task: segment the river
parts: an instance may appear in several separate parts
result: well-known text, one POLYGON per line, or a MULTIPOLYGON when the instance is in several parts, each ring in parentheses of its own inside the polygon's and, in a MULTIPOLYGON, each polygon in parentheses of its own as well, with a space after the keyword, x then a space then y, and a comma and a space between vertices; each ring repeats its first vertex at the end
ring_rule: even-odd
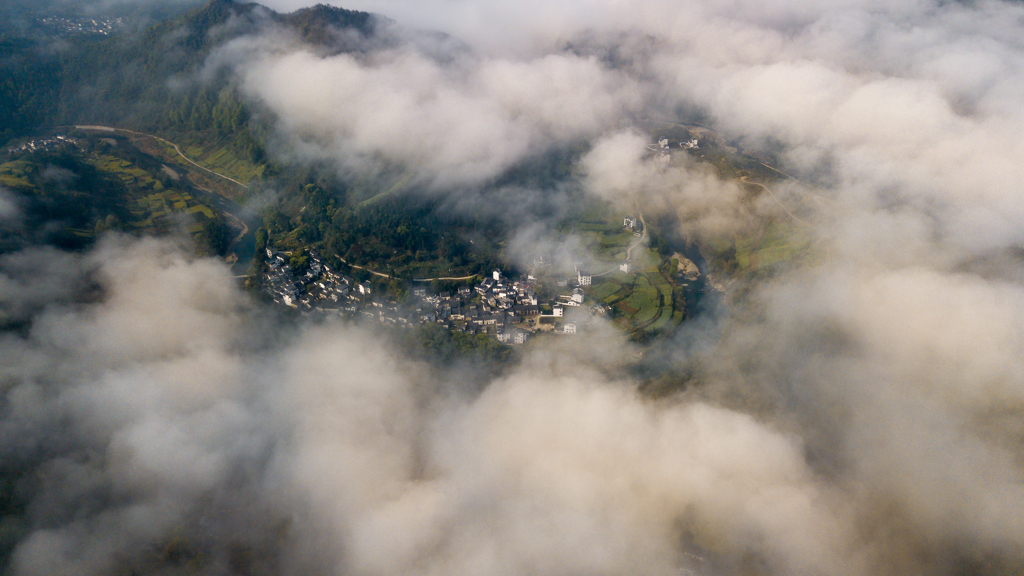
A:
POLYGON ((700 276, 695 280, 683 280, 679 283, 683 286, 687 315, 688 320, 717 306, 721 301, 721 293, 714 290, 708 280, 708 265, 699 248, 696 244, 686 241, 679 236, 669 238, 668 246, 670 250, 681 254, 694 263, 700 272, 700 276))
POLYGON ((211 206, 229 215, 246 225, 248 229, 241 237, 236 239, 229 248, 229 252, 237 258, 232 267, 232 272, 239 277, 247 274, 252 263, 255 253, 255 231, 260 226, 261 222, 258 214, 254 214, 235 202, 219 194, 193 185, 196 196, 200 197, 211 206))

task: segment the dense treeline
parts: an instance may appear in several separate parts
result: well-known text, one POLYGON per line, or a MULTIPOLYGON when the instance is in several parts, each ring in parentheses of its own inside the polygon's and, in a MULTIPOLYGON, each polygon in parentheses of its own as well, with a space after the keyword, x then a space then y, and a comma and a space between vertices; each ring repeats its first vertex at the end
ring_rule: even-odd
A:
MULTIPOLYGON (((337 31, 354 28, 364 36, 373 35, 378 22, 378 17, 368 13, 348 10, 323 4, 319 4, 313 7, 302 9, 292 13, 277 16, 278 21, 296 30, 302 38, 314 45, 323 46, 335 45, 347 39, 338 37, 337 31)), ((338 48, 349 50, 359 48, 348 42, 343 42, 338 48)))
POLYGON ((0 143, 32 134, 49 127, 78 123, 113 124, 145 131, 212 132, 238 135, 237 152, 256 163, 265 159, 260 127, 252 127, 250 112, 223 70, 198 81, 198 73, 216 46, 274 23, 292 28, 310 43, 336 44, 333 49, 351 49, 351 35, 337 35, 333 31, 347 28, 371 35, 376 21, 371 15, 322 5, 285 15, 257 9, 257 4, 236 3, 232 0, 212 0, 205 6, 137 33, 109 37, 85 36, 64 39, 12 37, 10 33, 0 35, 0 143))
POLYGON ((43 47, 29 39, 8 39, 0 41, 0 105, 0 143, 36 130, 38 126, 51 124, 57 113, 60 93, 58 81, 62 68, 60 59, 56 55, 45 53, 43 47))
MULTIPOLYGON (((226 22, 232 14, 250 14, 254 5, 217 0, 203 8, 179 19, 157 25, 136 36, 81 41, 61 59, 59 108, 55 124, 106 123, 152 131, 242 133, 254 140, 248 129, 249 111, 224 74, 201 83, 195 77, 212 50, 221 42, 257 29, 255 20, 232 28, 230 33, 212 34, 213 28, 226 22)), ((263 152, 250 144, 255 151, 247 156, 262 158, 263 152)))
POLYGON ((439 200, 406 196, 392 196, 367 204, 350 204, 344 182, 298 184, 283 194, 280 203, 265 212, 261 234, 272 244, 285 249, 317 247, 325 256, 338 262, 343 259, 351 264, 368 265, 376 269, 402 276, 402 268, 417 262, 442 262, 454 269, 472 265, 473 269, 500 266, 495 253, 487 248, 482 240, 479 247, 466 240, 466 231, 476 229, 475 224, 445 213, 439 200))

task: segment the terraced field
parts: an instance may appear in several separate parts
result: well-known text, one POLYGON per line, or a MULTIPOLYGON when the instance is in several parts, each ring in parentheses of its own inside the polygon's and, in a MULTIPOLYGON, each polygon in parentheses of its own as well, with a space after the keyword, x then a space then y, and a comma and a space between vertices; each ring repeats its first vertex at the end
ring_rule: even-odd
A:
POLYGON ((136 228, 144 229, 152 227, 161 227, 160 219, 169 217, 174 214, 187 214, 193 216, 192 222, 188 227, 189 233, 199 233, 202 229, 202 220, 214 218, 214 212, 207 206, 196 202, 192 195, 174 191, 157 192, 138 199, 130 211, 138 218, 132 225, 136 228))
POLYGON ((169 190, 148 171, 125 159, 107 154, 91 158, 90 163, 100 171, 122 182, 132 201, 128 208, 133 217, 130 226, 141 231, 168 229, 172 223, 169 219, 175 214, 188 215, 187 228, 190 233, 197 233, 201 231, 206 220, 213 219, 215 215, 212 209, 187 193, 176 190, 169 190))
POLYGON ((163 188, 162 184, 158 181, 147 171, 133 164, 129 161, 110 155, 102 155, 90 162, 99 170, 117 178, 131 191, 155 189, 159 190, 163 188))
POLYGON ((0 185, 11 187, 26 187, 31 184, 27 178, 34 168, 31 163, 24 161, 12 161, 0 165, 0 185))
MULTIPOLYGON (((225 138, 206 140, 184 138, 178 143, 183 153, 196 163, 213 171, 247 184, 252 181, 262 179, 266 169, 266 164, 255 164, 239 156, 232 147, 230 138, 225 138)), ((176 156, 172 147, 166 146, 170 154, 176 156)))
POLYGON ((684 316, 684 310, 675 308, 673 301, 673 285, 655 266, 653 271, 644 271, 638 274, 630 274, 616 272, 605 277, 595 278, 595 283, 590 290, 590 296, 602 303, 613 308, 616 323, 623 329, 629 331, 652 331, 681 323, 684 316))

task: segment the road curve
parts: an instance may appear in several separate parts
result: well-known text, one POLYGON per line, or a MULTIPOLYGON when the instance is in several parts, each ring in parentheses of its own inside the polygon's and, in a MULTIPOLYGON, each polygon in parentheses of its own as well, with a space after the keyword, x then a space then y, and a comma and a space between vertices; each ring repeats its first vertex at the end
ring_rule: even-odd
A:
POLYGON ((763 184, 755 182, 751 182, 747 176, 740 177, 741 182, 752 185, 759 186, 768 192, 768 193, 776 204, 789 216, 794 220, 802 224, 806 224, 807 223, 797 217, 784 206, 767 186, 763 184))
POLYGON ((189 163, 205 171, 236 184, 246 189, 250 188, 246 184, 202 166, 186 156, 180 149, 178 145, 160 137, 150 134, 114 127, 95 125, 75 125, 75 129, 88 130, 95 130, 111 132, 123 132, 140 136, 152 138, 173 147, 178 154, 189 163))
POLYGON ((632 249, 639 245, 646 238, 647 232, 647 227, 646 222, 640 209, 637 201, 633 201, 635 206, 642 225, 642 234, 638 240, 628 247, 626 255, 626 261, 631 261, 631 253, 632 249))
MULTIPOLYGON (((452 280, 456 281, 463 280, 468 280, 479 276, 478 273, 461 277, 447 277, 425 278, 417 278, 410 280, 414 282, 428 282, 436 280, 452 280)), ((343 258, 339 257, 340 261, 353 268, 364 270, 374 275, 385 278, 392 279, 393 277, 387 274, 371 270, 365 267, 349 263, 343 258)))
POLYGON ((455 281, 464 280, 468 280, 480 276, 476 274, 471 275, 460 277, 442 277, 432 278, 412 279, 413 282, 428 282, 436 280, 451 280, 455 281))
MULTIPOLYGON (((640 209, 639 204, 635 201, 634 203, 643 228, 639 239, 630 245, 627 249, 625 262, 629 262, 631 259, 631 253, 634 248, 645 240, 647 233, 647 227, 646 222, 640 209)), ((606 275, 619 269, 618 264, 614 267, 601 273, 592 274, 592 277, 598 277, 606 275)))

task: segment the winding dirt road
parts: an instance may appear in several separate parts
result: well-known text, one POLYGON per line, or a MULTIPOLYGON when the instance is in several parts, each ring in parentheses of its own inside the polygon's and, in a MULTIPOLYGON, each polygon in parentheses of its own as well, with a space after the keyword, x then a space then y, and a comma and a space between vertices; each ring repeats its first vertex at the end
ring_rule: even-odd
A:
MULTIPOLYGON (((126 129, 99 125, 75 125, 74 128, 81 130, 90 130, 108 132, 117 132, 130 134, 138 136, 151 138, 173 147, 177 154, 187 162, 200 169, 245 188, 249 188, 246 184, 198 164, 183 153, 178 145, 158 136, 126 129)), ((413 279, 414 282, 428 282, 436 280, 451 280, 456 281, 472 279, 479 275, 474 274, 469 276, 455 277, 421 278, 413 279)), ((364 270, 374 275, 389 279, 394 278, 387 274, 371 270, 358 265, 351 264, 339 257, 344 263, 354 268, 364 270)), ((239 239, 249 231, 248 226, 238 218, 226 213, 228 217, 235 221, 242 228, 242 232, 235 241, 239 239)), ((214 192, 197 185, 197 188, 210 193, 214 192)))
POLYGON ((797 217, 779 201, 770 188, 763 184, 756 182, 751 182, 747 176, 743 176, 739 180, 745 184, 759 186, 768 192, 768 193, 775 203, 789 216, 795 221, 805 225, 806 222, 797 217))
POLYGON ((628 247, 626 255, 626 261, 631 261, 631 251, 637 246, 646 238, 647 232, 647 225, 638 203, 635 199, 634 204, 643 228, 639 239, 628 247))
MULTIPOLYGON (((410 281, 415 282, 428 282, 436 280, 452 280, 456 281, 467 280, 480 276, 477 274, 473 274, 468 276, 458 277, 447 277, 425 278, 415 278, 410 281)), ((351 267, 369 272, 371 274, 381 277, 390 279, 395 278, 387 274, 371 270, 365 267, 349 263, 343 258, 339 256, 339 260, 351 267)))
MULTIPOLYGON (((639 239, 630 245, 627 249, 625 262, 629 262, 631 259, 631 253, 634 248, 643 242, 647 235, 647 226, 641 210, 640 210, 638 202, 633 201, 643 228, 639 239)), ((611 273, 620 268, 617 264, 616 266, 603 272, 591 275, 593 277, 600 277, 611 273)))
POLYGON ((178 155, 182 157, 184 160, 200 169, 238 185, 246 189, 250 188, 246 184, 214 171, 199 164, 188 157, 183 153, 178 145, 160 137, 150 134, 124 129, 106 126, 94 125, 75 125, 74 128, 82 130, 92 130, 110 132, 121 132, 144 137, 148 137, 164 143, 174 148, 178 155))

